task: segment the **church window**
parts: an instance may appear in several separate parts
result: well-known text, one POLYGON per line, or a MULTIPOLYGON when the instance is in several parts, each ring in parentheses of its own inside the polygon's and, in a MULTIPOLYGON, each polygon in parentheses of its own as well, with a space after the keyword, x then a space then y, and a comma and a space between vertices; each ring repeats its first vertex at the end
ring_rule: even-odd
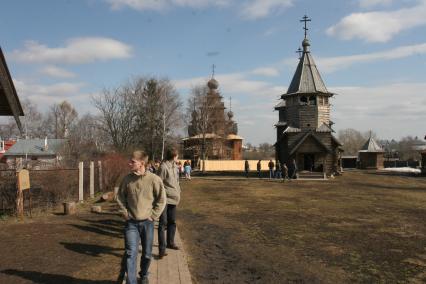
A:
POLYGON ((302 96, 301 98, 300 96, 300 104, 303 105, 307 105, 308 101, 308 100, 306 96, 302 96))
POLYGON ((328 105, 329 101, 328 103, 328 97, 325 97, 324 100, 324 105, 328 105))
POLYGON ((318 96, 319 101, 319 105, 324 105, 324 99, 321 95, 319 98, 318 96))
POLYGON ((309 99, 309 105, 316 105, 316 97, 314 96, 310 96, 309 99))

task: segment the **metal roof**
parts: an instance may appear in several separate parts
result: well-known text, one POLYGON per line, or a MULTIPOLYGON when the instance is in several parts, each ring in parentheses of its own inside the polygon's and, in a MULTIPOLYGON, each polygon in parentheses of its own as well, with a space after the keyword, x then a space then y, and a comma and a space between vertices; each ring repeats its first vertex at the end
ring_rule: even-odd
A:
POLYGON ((21 105, 9 71, 6 62, 3 52, 0 47, 0 116, 14 116, 19 129, 22 131, 21 123, 19 117, 24 115, 24 113, 21 105))
POLYGON ((331 94, 327 89, 322 79, 318 70, 311 54, 308 47, 311 46, 306 38, 303 42, 303 53, 300 59, 295 73, 288 89, 286 95, 298 93, 320 93, 331 94))
POLYGON ((374 139, 370 136, 368 140, 366 142, 362 147, 359 152, 385 152, 374 139))
POLYGON ((49 156, 56 155, 61 149, 67 141, 67 139, 47 139, 47 149, 45 149, 45 139, 23 139, 16 142, 4 155, 5 157, 10 156, 23 156, 27 155, 32 156, 49 156))

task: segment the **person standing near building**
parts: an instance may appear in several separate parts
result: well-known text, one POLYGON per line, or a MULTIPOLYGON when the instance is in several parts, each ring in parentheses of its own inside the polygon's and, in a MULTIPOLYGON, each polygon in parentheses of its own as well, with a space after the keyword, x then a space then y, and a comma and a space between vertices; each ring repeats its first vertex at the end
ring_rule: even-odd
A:
POLYGON ((294 158, 292 161, 292 171, 293 169, 292 175, 292 179, 297 179, 298 170, 296 161, 294 158))
POLYGON ((268 164, 269 172, 269 177, 271 180, 274 176, 274 167, 275 165, 271 159, 268 164))
POLYGON ((276 161, 275 170, 275 178, 278 179, 282 179, 282 175, 281 164, 279 160, 276 161))
POLYGON ((283 163, 281 169, 282 167, 283 179, 285 180, 289 180, 288 169, 287 165, 285 164, 287 163, 283 163))
POLYGON ((176 149, 172 148, 166 151, 166 160, 161 165, 158 173, 164 184, 167 198, 167 204, 160 218, 158 230, 159 252, 159 257, 160 259, 167 255, 166 252, 166 248, 177 250, 180 248, 175 244, 176 220, 176 207, 180 201, 180 195, 181 191, 179 183, 179 178, 177 168, 178 153, 176 149), (167 230, 167 240, 165 234, 165 230, 167 230))
POLYGON ((187 161, 187 162, 184 168, 185 176, 185 177, 187 180, 191 180, 191 172, 192 170, 190 161, 187 161))
POLYGON ((246 178, 248 178, 248 176, 250 168, 248 160, 246 158, 244 166, 245 174, 246 178))
POLYGON ((136 274, 137 268, 137 257, 139 249, 139 241, 141 241, 142 248, 140 278, 141 276, 141 283, 148 284, 148 271, 151 260, 154 235, 154 220, 158 219, 166 205, 166 193, 161 179, 146 168, 148 161, 148 155, 142 151, 134 151, 129 162, 129 167, 131 171, 123 180, 118 191, 116 200, 126 221, 125 230, 125 242, 127 279, 127 283, 132 284, 137 284, 137 278, 136 274))
POLYGON ((261 160, 258 160, 257 167, 257 169, 258 177, 261 178, 261 160))

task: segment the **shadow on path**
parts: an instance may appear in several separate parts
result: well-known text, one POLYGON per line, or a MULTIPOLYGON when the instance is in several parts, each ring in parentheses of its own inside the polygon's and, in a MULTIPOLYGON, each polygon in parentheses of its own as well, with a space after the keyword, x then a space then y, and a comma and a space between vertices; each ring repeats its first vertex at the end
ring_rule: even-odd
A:
POLYGON ((44 284, 72 283, 87 284, 112 284, 116 283, 115 281, 105 280, 94 280, 78 279, 70 276, 55 274, 43 273, 35 271, 23 271, 12 269, 1 270, 0 272, 6 274, 16 276, 29 280, 35 283, 44 284))

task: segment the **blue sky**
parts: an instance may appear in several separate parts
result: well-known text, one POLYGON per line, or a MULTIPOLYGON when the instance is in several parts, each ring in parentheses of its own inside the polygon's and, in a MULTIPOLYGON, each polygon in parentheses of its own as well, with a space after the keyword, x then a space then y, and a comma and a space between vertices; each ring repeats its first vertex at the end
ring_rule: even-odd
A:
POLYGON ((336 130, 350 127, 363 131, 373 130, 382 138, 398 138, 408 135, 423 137, 426 131, 426 31, 426 0, 350 0, 346 1, 284 0, 78 0, 7 1, 3 0, 0 11, 0 42, 21 99, 30 98, 43 110, 53 103, 66 99, 74 105, 80 114, 87 112, 97 113, 90 103, 90 97, 105 88, 117 86, 135 76, 152 75, 172 79, 185 103, 191 86, 206 82, 210 77, 212 64, 216 65, 216 76, 227 105, 232 96, 232 109, 239 124, 239 133, 249 143, 275 142, 274 124, 279 116, 273 109, 280 95, 286 91, 297 65, 297 50, 303 39, 303 29, 299 20, 305 14, 312 18, 308 34, 314 59, 328 89, 338 94, 332 101, 332 117, 336 130))

